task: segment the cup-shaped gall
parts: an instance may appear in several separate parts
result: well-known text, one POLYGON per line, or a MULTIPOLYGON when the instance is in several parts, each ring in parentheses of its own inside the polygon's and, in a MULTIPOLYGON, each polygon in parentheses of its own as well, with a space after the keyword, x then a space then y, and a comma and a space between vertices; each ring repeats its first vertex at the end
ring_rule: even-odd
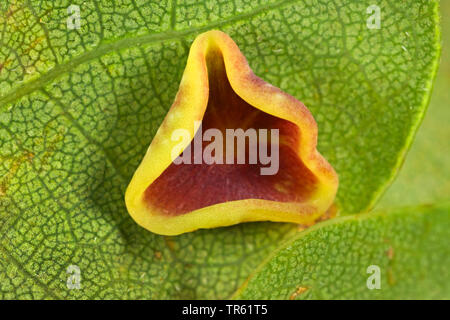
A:
POLYGON ((130 182, 125 196, 127 209, 136 222, 152 232, 165 235, 175 235, 203 228, 212 228, 253 221, 270 221, 309 224, 324 214, 333 203, 338 186, 338 178, 334 170, 316 149, 318 132, 317 125, 311 114, 303 104, 290 95, 255 76, 236 44, 228 35, 219 31, 209 31, 198 36, 192 44, 183 76, 174 102, 153 139, 143 159, 130 182))

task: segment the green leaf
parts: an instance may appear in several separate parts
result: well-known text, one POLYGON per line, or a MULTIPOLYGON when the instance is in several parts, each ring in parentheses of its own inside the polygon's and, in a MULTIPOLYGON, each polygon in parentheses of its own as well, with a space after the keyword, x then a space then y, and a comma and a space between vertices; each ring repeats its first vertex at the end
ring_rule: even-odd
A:
POLYGON ((434 87, 429 109, 419 130, 398 177, 378 205, 379 208, 387 208, 400 205, 411 205, 419 203, 431 203, 447 199, 448 201, 450 194, 450 144, 450 127, 448 123, 450 116, 450 97, 449 93, 450 83, 450 1, 443 1, 441 5, 441 16, 446 17, 442 21, 442 36, 444 44, 442 52, 441 62, 434 87))
POLYGON ((252 2, 225 1, 218 4, 214 1, 122 1, 120 5, 110 1, 1 1, 0 35, 0 298, 227 298, 267 255, 295 232, 295 226, 285 224, 257 223, 197 232, 173 238, 157 236, 138 227, 125 210, 123 193, 134 171, 175 96, 191 42, 198 33, 215 28, 227 32, 239 45, 256 74, 304 102, 314 114, 319 126, 319 149, 341 175, 337 201, 342 212, 357 212, 370 207, 392 178, 400 163, 425 110, 438 59, 439 42, 437 1, 378 1, 382 14, 381 29, 367 29, 367 9, 374 1, 327 0, 252 2), (79 266, 82 290, 68 290, 66 269, 71 265, 79 266), (67 29, 74 17, 66 11, 70 4, 80 5, 81 29, 67 29))
POLYGON ((434 206, 413 207, 386 212, 380 212, 372 214, 342 217, 319 224, 301 233, 275 253, 264 263, 257 270, 250 278, 247 284, 238 291, 237 298, 266 299, 425 299, 448 299, 450 295, 450 275, 447 268, 450 263, 450 249, 448 245, 450 234, 449 222, 450 216, 450 203, 434 206), (379 267, 380 288, 369 289, 367 283, 374 285, 376 275, 371 266, 379 267))

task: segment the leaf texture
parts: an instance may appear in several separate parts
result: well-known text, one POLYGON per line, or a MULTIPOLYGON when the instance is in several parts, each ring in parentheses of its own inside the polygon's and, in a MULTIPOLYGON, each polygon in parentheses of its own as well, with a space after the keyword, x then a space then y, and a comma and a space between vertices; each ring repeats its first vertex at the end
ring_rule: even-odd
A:
POLYGON ((446 203, 435 206, 412 207, 384 212, 338 218, 315 226, 300 234, 272 256, 268 261, 261 265, 245 286, 239 291, 238 298, 263 299, 448 299, 450 295, 450 277, 447 266, 450 262, 450 250, 446 242, 449 237, 450 205, 446 203), (380 284, 377 288, 371 276, 375 275, 374 266, 379 268, 380 284))
POLYGON ((189 45, 198 33, 215 28, 228 33, 240 47, 257 75, 304 102, 313 113, 319 128, 319 149, 341 176, 337 201, 342 214, 367 210, 393 178, 426 108, 439 54, 438 1, 378 1, 382 14, 381 29, 367 29, 367 8, 373 1, 328 0, 286 1, 190 1, 61 1, 7 0, 0 4, 0 298, 224 298, 229 296, 267 255, 297 231, 293 225, 255 223, 173 237, 157 236, 138 227, 127 214, 123 199, 126 186, 174 98, 187 56, 189 45), (81 290, 68 290, 66 283, 70 264, 79 266, 81 274, 81 290), (69 5, 80 5, 80 29, 68 29, 69 5))

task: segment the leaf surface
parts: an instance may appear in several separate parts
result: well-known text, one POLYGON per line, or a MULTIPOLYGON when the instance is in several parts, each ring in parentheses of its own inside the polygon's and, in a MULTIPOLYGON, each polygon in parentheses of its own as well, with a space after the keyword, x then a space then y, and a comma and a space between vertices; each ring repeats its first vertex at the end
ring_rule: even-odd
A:
POLYGON ((435 206, 412 207, 385 212, 337 218, 317 225, 300 234, 282 248, 263 264, 258 269, 236 296, 242 299, 413 299, 448 299, 450 295, 450 276, 448 272, 448 266, 450 262, 450 250, 447 243, 449 238, 450 205, 448 203, 435 206), (379 288, 374 287, 376 283, 372 276, 376 276, 373 266, 378 267, 380 283, 379 288))
POLYGON ((297 231, 293 225, 257 223, 197 232, 173 238, 154 235, 137 226, 126 212, 123 198, 126 186, 174 98, 186 60, 189 45, 198 33, 215 28, 228 33, 240 47, 256 74, 306 103, 316 118, 319 129, 319 149, 341 176, 337 202, 342 212, 356 212, 368 209, 394 175, 425 110, 437 63, 439 46, 437 1, 379 1, 382 17, 380 29, 367 29, 367 8, 374 1, 325 0, 253 2, 227 1, 218 4, 214 1, 122 1, 120 5, 110 1, 29 1, 11 0, 0 3, 0 298, 227 298, 269 253, 297 231), (68 290, 66 284, 69 265, 79 266, 82 290, 68 290), (67 29, 73 22, 73 12, 67 13, 70 4, 80 6, 80 29, 67 29))

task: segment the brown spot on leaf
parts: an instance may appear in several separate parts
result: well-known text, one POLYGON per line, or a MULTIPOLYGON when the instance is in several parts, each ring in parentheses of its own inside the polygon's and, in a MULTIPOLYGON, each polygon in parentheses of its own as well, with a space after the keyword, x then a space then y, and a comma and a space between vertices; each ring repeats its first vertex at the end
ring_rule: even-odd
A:
POLYGON ((6 18, 10 18, 15 12, 11 7, 6 13, 5 16, 6 18))
POLYGON ((293 292, 289 298, 290 300, 294 300, 300 295, 307 291, 310 288, 306 287, 300 286, 295 290, 297 291, 293 292))
POLYGON ((11 64, 12 60, 10 59, 6 60, 5 62, 1 63, 0 64, 0 72, 6 67, 11 64))
POLYGON ((392 260, 394 256, 394 249, 391 247, 389 247, 389 248, 386 252, 387 255, 390 260, 392 260))
POLYGON ((34 49, 37 45, 45 39, 45 37, 43 36, 41 36, 32 41, 31 43, 23 52, 25 55, 30 53, 30 51, 34 49))
MULTIPOLYGON (((21 165, 25 162, 31 162, 34 157, 33 153, 29 151, 24 151, 16 157, 12 159, 12 162, 10 167, 7 173, 2 176, 0 182, 0 196, 5 196, 9 187, 11 180, 15 175, 19 169, 21 165)), ((8 159, 0 159, 4 162, 8 159)))

